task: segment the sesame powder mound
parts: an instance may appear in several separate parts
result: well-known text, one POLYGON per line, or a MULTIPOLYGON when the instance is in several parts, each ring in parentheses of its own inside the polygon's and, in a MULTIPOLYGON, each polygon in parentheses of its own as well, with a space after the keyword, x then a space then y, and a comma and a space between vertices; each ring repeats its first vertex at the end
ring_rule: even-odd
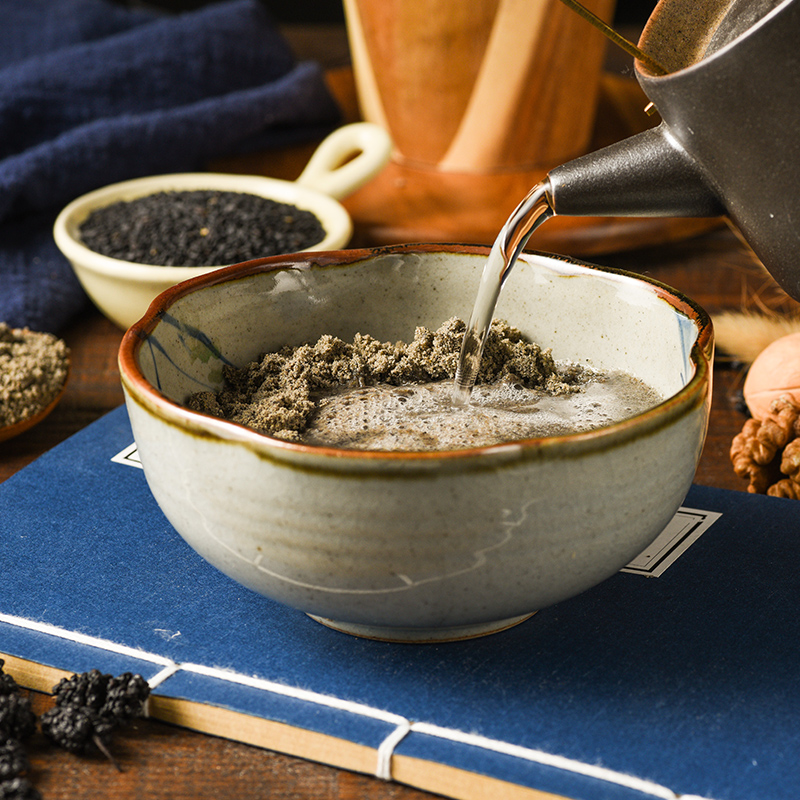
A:
POLYGON ((30 418, 47 407, 57 396, 66 382, 69 366, 69 351, 64 342, 51 334, 11 328, 5 322, 0 322, 0 427, 6 427, 30 418))
MULTIPOLYGON (((462 320, 453 317, 435 331, 419 326, 411 342, 381 342, 366 334, 357 334, 351 344, 328 334, 314 342, 269 353, 244 367, 224 367, 225 384, 219 392, 200 392, 189 397, 185 404, 191 409, 242 424, 262 433, 293 441, 301 441, 303 432, 316 412, 320 398, 343 389, 380 385, 402 386, 454 379, 466 325, 462 320)), ((501 321, 493 321, 483 355, 477 383, 511 383, 557 395, 579 391, 584 371, 577 365, 557 366, 550 352, 525 339, 520 331, 501 321)))

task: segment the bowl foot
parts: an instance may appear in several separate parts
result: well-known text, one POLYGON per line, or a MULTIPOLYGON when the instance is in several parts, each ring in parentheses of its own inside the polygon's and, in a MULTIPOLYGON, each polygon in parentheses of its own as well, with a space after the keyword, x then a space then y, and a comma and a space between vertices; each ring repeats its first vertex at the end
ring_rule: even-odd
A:
POLYGON ((491 622, 469 625, 437 628, 385 627, 337 621, 309 614, 308 616, 320 623, 335 630, 359 637, 380 641, 407 643, 436 643, 456 641, 480 637, 505 630, 529 619, 535 611, 521 616, 491 622))

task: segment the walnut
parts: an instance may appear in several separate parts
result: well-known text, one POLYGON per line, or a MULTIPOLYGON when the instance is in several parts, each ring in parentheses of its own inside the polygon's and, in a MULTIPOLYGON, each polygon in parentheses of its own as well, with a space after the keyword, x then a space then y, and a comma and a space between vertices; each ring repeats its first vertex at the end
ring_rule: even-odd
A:
POLYGON ((768 474, 765 464, 771 462, 771 457, 765 458, 765 451, 757 439, 757 433, 761 423, 754 419, 749 419, 741 432, 734 437, 731 447, 730 457, 735 472, 739 477, 749 480, 748 491, 752 493, 765 493, 769 484, 768 474))
POLYGON ((800 408, 790 396, 784 395, 771 403, 769 413, 763 418, 758 437, 765 445, 780 449, 797 436, 800 431, 798 427, 798 416, 800 412, 800 408))
POLYGON ((761 420, 747 419, 741 432, 733 439, 730 455, 735 474, 748 480, 748 492, 800 499, 800 406, 789 396, 783 396, 772 402, 768 414, 761 420))
POLYGON ((795 438, 787 444, 783 451, 780 468, 781 472, 787 476, 792 480, 800 483, 800 438, 795 438))
POLYGON ((768 495, 776 497, 782 497, 792 499, 800 499, 800 484, 789 478, 785 478, 778 481, 770 486, 767 490, 768 495))

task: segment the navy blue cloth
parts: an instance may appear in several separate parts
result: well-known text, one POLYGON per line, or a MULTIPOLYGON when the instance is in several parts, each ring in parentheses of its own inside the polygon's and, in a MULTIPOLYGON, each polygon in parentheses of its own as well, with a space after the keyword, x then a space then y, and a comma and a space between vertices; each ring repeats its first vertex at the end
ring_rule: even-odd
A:
POLYGON ((287 43, 258 0, 233 0, 177 15, 125 9, 105 0, 4 0, 0 42, 0 320, 14 326, 56 332, 89 304, 73 272, 52 241, 51 227, 59 210, 71 200, 88 191, 113 182, 151 174, 202 169, 213 158, 309 140, 327 132, 339 122, 339 110, 326 87, 319 65, 309 62, 297 63, 287 43))

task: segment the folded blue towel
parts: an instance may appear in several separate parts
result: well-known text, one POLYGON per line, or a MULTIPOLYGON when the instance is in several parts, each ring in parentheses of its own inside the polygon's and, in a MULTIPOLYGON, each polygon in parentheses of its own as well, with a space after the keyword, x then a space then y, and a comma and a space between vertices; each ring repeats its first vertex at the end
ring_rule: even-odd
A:
POLYGON ((232 0, 176 16, 122 8, 104 0, 3 0, 3 25, 0 34, 0 322, 55 332, 87 306, 87 300, 69 265, 52 243, 51 226, 59 210, 74 197, 109 183, 150 174, 202 169, 212 158, 319 138, 339 122, 339 111, 327 89, 319 65, 310 62, 298 63, 263 6, 255 0, 232 0))

